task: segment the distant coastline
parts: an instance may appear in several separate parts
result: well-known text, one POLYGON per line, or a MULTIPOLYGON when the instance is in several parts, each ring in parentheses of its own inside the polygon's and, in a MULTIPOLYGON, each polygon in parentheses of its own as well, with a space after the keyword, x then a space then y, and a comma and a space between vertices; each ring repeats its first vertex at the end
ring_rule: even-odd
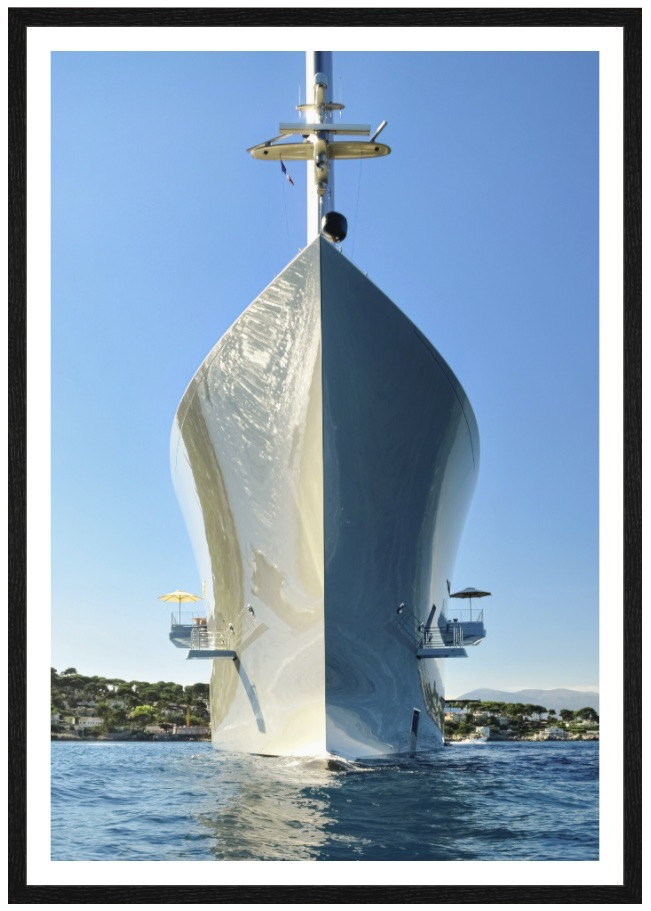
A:
MULTIPOLYGON (((104 734, 96 735, 74 734, 63 734, 51 733, 51 742, 84 743, 119 742, 128 743, 141 742, 164 743, 184 743, 211 742, 211 737, 207 735, 196 737, 192 737, 180 735, 142 735, 136 734, 123 736, 119 734, 104 734)), ((489 735, 485 738, 478 734, 469 736, 455 735, 444 738, 445 744, 477 742, 548 742, 561 741, 566 742, 587 741, 599 741, 599 731, 582 734, 571 734, 564 738, 556 736, 513 736, 489 735)))
POLYGON ((195 736, 186 735, 182 733, 176 734, 161 734, 127 733, 116 732, 112 733, 91 733, 51 732, 51 742, 87 743, 96 742, 157 742, 184 743, 211 742, 210 734, 195 736))
POLYGON ((176 742, 210 740, 209 686, 206 682, 184 686, 171 682, 160 681, 156 683, 82 675, 74 668, 69 668, 60 673, 51 667, 51 740, 73 742, 99 740, 124 741, 161 741, 176 742))
POLYGON ((563 743, 582 741, 580 742, 600 741, 599 731, 586 734, 571 734, 566 737, 552 736, 519 736, 515 735, 506 737, 498 735, 490 735, 485 738, 479 735, 465 737, 458 735, 450 737, 445 737, 444 742, 447 744, 459 743, 480 742, 494 743, 499 742, 565 742, 563 743))
POLYGON ((558 711, 539 704, 470 698, 447 701, 445 712, 444 736, 447 742, 480 740, 488 742, 521 741, 576 741, 599 740, 599 715, 590 704, 577 709, 562 708, 558 711))
POLYGON ((600 709, 599 701, 599 693, 597 689, 578 690, 562 687, 548 689, 531 688, 515 690, 500 690, 488 688, 478 688, 454 697, 448 696, 446 701, 474 701, 503 703, 536 704, 545 706, 548 711, 554 710, 558 713, 562 710, 578 710, 588 706, 598 713, 600 709))
MULTIPOLYGON (((90 677, 79 674, 74 667, 60 672, 51 668, 51 740, 61 742, 210 742, 209 685, 204 683, 183 686, 170 682, 127 681, 116 678, 90 677)), ((523 741, 576 741, 599 740, 599 715, 588 700, 581 708, 555 708, 532 702, 477 698, 473 693, 463 698, 447 701, 445 707, 444 739, 448 743, 482 740, 488 742, 523 741)), ((577 693, 571 691, 524 690, 517 694, 539 696, 577 693)), ((515 695, 494 691, 474 691, 506 696, 515 695)))

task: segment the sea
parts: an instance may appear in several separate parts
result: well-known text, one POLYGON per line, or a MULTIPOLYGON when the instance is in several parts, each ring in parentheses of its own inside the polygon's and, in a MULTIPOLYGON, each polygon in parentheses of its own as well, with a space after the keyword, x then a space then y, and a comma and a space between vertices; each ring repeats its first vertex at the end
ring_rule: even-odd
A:
POLYGON ((598 742, 471 742, 450 744, 438 752, 402 760, 367 763, 332 762, 321 758, 284 758, 218 753, 206 742, 55 742, 51 742, 52 778, 51 859, 65 861, 277 861, 433 861, 593 861, 599 859, 598 824, 598 742))

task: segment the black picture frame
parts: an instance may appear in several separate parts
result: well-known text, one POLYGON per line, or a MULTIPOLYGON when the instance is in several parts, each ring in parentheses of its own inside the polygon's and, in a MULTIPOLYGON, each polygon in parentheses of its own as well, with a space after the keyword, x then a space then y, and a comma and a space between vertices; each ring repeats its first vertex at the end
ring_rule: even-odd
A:
POLYGON ((572 903, 595 904, 641 903, 641 678, 642 656, 641 599, 641 369, 642 362, 641 247, 642 8, 556 9, 347 9, 322 7, 305 9, 169 8, 12 8, 8 12, 9 92, 9 299, 8 303, 9 357, 9 580, 13 603, 8 620, 10 651, 7 700, 9 720, 9 903, 143 903, 166 904, 209 903, 328 903, 409 904, 428 903, 572 903), (628 732, 622 744, 624 764, 624 882, 620 885, 528 885, 294 886, 125 886, 48 886, 27 884, 27 857, 26 636, 26 268, 26 58, 27 30, 31 27, 103 27, 302 26, 317 25, 345 27, 555 27, 620 27, 624 36, 624 474, 624 598, 626 627, 623 686, 628 732))

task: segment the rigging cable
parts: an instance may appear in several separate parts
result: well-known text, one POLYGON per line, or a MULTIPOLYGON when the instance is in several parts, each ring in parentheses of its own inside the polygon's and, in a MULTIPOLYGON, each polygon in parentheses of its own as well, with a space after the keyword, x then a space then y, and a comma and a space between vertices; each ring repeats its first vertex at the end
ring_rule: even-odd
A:
POLYGON ((286 201, 286 194, 288 188, 284 187, 282 193, 284 208, 286 226, 287 238, 289 257, 290 261, 293 258, 291 252, 291 243, 289 227, 287 208, 286 201))

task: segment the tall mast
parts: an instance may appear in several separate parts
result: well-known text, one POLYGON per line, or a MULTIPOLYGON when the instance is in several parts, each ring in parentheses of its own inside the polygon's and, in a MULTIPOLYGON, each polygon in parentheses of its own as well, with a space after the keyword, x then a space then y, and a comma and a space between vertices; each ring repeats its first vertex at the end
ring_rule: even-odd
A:
POLYGON ((370 125, 333 123, 333 112, 343 110, 344 105, 332 101, 333 68, 331 51, 306 52, 306 102, 296 108, 305 119, 300 122, 280 122, 278 136, 249 148, 248 152, 256 159, 280 162, 283 170, 288 176, 285 161, 302 160, 308 161, 307 198, 307 242, 312 242, 322 233, 327 240, 338 243, 345 238, 347 231, 346 218, 334 210, 334 174, 333 163, 335 159, 356 159, 380 157, 391 153, 389 147, 376 141, 379 134, 386 125, 384 120, 372 136, 370 125), (366 141, 345 139, 334 142, 336 135, 351 136, 370 136, 366 141), (300 137, 301 141, 277 142, 289 137, 300 137))
MULTIPOLYGON (((333 64, 331 51, 307 51, 306 56, 306 99, 313 95, 313 118, 316 123, 331 124, 333 120, 333 109, 326 107, 328 101, 332 102, 333 64)), ((308 244, 316 238, 321 230, 323 216, 335 209, 334 201, 335 189, 334 163, 326 157, 325 162, 327 173, 323 195, 319 194, 319 188, 317 179, 311 180, 310 167, 308 163, 307 186, 307 240, 308 244)), ((331 135, 329 130, 323 130, 316 133, 320 142, 326 141, 326 149, 331 135)), ((323 148, 321 152, 323 162, 323 148)))

